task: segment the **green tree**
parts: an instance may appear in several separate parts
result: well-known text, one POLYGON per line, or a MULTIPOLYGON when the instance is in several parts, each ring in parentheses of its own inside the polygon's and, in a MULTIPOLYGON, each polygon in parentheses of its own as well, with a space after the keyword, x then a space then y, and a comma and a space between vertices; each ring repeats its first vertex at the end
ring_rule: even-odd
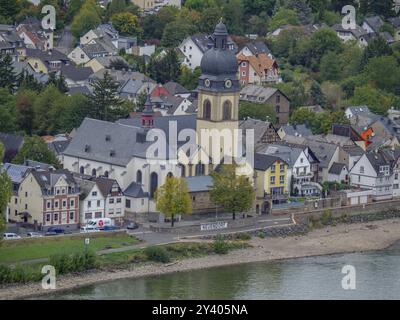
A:
POLYGON ((368 82, 374 85, 378 88, 392 93, 396 93, 400 94, 400 68, 398 63, 395 57, 391 56, 382 56, 380 57, 371 58, 368 63, 365 67, 365 76, 368 82))
POLYGON ((277 115, 275 110, 272 106, 268 104, 264 104, 256 103, 245 101, 240 101, 239 108, 239 117, 240 119, 244 119, 248 117, 255 119, 259 119, 264 121, 267 120, 273 123, 277 123, 277 115))
POLYGON ((341 73, 340 66, 337 62, 337 54, 331 51, 329 51, 322 57, 320 67, 321 76, 323 80, 331 80, 335 81, 339 80, 341 73))
POLYGON ((85 0, 85 2, 82 6, 78 14, 74 18, 72 22, 71 29, 74 36, 78 38, 90 30, 97 27, 101 22, 100 8, 95 0, 85 0))
POLYGON ((60 113, 58 129, 61 132, 69 132, 73 129, 79 127, 82 122, 86 117, 90 115, 90 107, 87 96, 82 94, 78 93, 68 97, 63 101, 64 105, 63 109, 64 111, 61 115, 60 113))
POLYGON ((142 26, 144 30, 144 39, 161 39, 163 35, 165 27, 170 23, 174 21, 178 15, 180 10, 174 6, 166 6, 161 8, 157 14, 150 15, 146 15, 142 20, 142 26))
POLYGON ((0 169, 0 232, 4 230, 5 228, 5 218, 7 205, 11 199, 13 187, 12 182, 6 171, 1 171, 0 169))
POLYGON ((5 57, 0 58, 0 88, 5 88, 11 92, 13 92, 15 88, 17 82, 17 78, 12 64, 12 60, 11 56, 7 55, 3 56, 5 57))
POLYGON ((5 88, 0 88, 0 132, 14 132, 17 130, 16 117, 16 111, 15 113, 16 106, 15 97, 5 88))
POLYGON ((311 16, 312 11, 311 7, 309 5, 306 0, 290 0, 288 7, 295 10, 296 11, 299 18, 301 24, 304 25, 308 24, 312 22, 312 14, 311 16))
POLYGON ((310 91, 310 95, 313 100, 314 103, 323 107, 325 107, 327 103, 327 100, 321 89, 321 88, 318 82, 314 81, 311 86, 310 91))
POLYGON ((371 58, 385 56, 389 56, 393 54, 393 51, 385 39, 379 36, 371 41, 366 48, 365 47, 364 54, 362 60, 362 66, 365 66, 371 58))
POLYGON ((300 21, 298 15, 296 11, 291 9, 281 8, 271 19, 269 26, 269 30, 271 31, 275 30, 281 26, 288 24, 291 25, 299 25, 300 21))
POLYGON ((174 227, 174 220, 177 215, 192 214, 192 203, 188 188, 187 183, 183 178, 171 177, 167 177, 166 182, 162 186, 157 189, 156 194, 156 202, 157 210, 163 213, 167 217, 171 218, 171 226, 174 227))
POLYGON ((50 74, 49 72, 49 78, 46 84, 46 86, 53 86, 59 90, 60 92, 65 93, 69 91, 69 89, 65 80, 65 78, 61 72, 58 76, 55 72, 51 72, 50 74))
POLYGON ((15 158, 14 157, 13 163, 18 164, 22 164, 27 159, 44 163, 52 165, 58 168, 61 166, 57 159, 53 152, 49 149, 46 143, 42 138, 38 136, 34 136, 30 137, 25 135, 23 146, 15 158))
POLYGON ((187 66, 183 65, 181 68, 181 74, 179 78, 179 83, 183 86, 189 90, 195 90, 198 84, 198 80, 201 75, 201 68, 197 68, 193 71, 189 68, 187 66))
POLYGON ((326 53, 330 51, 336 53, 341 53, 343 44, 340 39, 337 35, 336 32, 331 29, 327 28, 323 28, 313 33, 310 39, 309 48, 309 52, 312 64, 311 65, 317 70, 320 63, 321 59, 326 53))
POLYGON ((365 105, 369 106, 370 110, 375 113, 383 115, 387 113, 388 109, 394 105, 395 101, 395 96, 391 94, 386 93, 381 90, 375 88, 370 85, 363 85, 365 86, 356 87, 354 92, 354 96, 351 100, 352 105, 365 105))
POLYGON ((26 90, 18 92, 17 96, 16 105, 16 118, 19 128, 23 129, 28 135, 32 135, 34 126, 34 119, 35 115, 34 110, 34 102, 37 96, 37 92, 26 90))
POLYGON ((181 64, 177 53, 174 49, 170 49, 164 56, 157 56, 153 55, 150 60, 148 68, 151 78, 155 80, 159 83, 165 83, 171 81, 178 81, 181 74, 181 64))
POLYGON ((219 172, 214 171, 211 175, 213 179, 213 185, 210 191, 211 200, 215 203, 222 206, 226 212, 231 212, 234 221, 236 217, 236 213, 245 212, 249 210, 252 207, 255 196, 254 189, 251 183, 247 177, 239 175, 237 175, 237 165, 233 164, 223 164, 219 172))
POLYGON ((90 108, 90 116, 96 119, 108 121, 114 121, 122 117, 126 117, 128 115, 129 111, 124 108, 125 106, 123 102, 118 95, 118 90, 119 86, 117 82, 112 78, 108 71, 106 71, 103 78, 96 81, 93 85, 93 92, 90 96, 89 94, 88 97, 90 108))
POLYGON ((239 35, 243 33, 244 10, 243 0, 227 0, 223 6, 223 15, 227 28, 231 34, 235 34, 239 35))
POLYGON ((116 30, 122 33, 123 34, 140 36, 143 31, 140 26, 139 24, 139 20, 137 16, 131 13, 127 12, 124 12, 115 14, 111 17, 111 21, 116 30))

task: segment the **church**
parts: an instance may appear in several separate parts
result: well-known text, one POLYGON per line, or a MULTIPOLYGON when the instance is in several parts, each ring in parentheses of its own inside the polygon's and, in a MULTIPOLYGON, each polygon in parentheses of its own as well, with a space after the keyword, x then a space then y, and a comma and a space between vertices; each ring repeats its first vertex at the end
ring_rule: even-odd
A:
POLYGON ((120 120, 114 123, 87 118, 82 123, 63 155, 64 168, 78 174, 115 179, 123 190, 127 201, 126 211, 128 216, 136 220, 145 217, 147 213, 156 212, 154 193, 158 187, 164 184, 167 176, 192 177, 207 177, 223 159, 231 159, 237 155, 243 153, 239 147, 242 135, 238 133, 239 125, 239 104, 240 86, 237 74, 237 60, 233 52, 228 47, 228 31, 221 21, 216 27, 213 36, 214 44, 204 55, 201 62, 202 74, 199 79, 198 92, 199 107, 197 115, 156 116, 149 98, 147 100, 141 117, 120 120), (154 151, 154 145, 158 142, 165 149, 161 157, 158 149, 154 151), (176 141, 176 146, 172 146, 171 141, 176 141))

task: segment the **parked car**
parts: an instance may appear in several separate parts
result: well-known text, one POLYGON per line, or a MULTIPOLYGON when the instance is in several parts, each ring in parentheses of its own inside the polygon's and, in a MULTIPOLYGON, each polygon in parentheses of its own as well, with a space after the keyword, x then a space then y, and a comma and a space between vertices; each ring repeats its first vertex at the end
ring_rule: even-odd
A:
POLYGON ((65 234, 63 233, 65 233, 65 229, 58 227, 50 227, 47 231, 47 233, 65 234))
POLYGON ((86 227, 82 227, 80 231, 81 233, 85 233, 100 232, 100 229, 96 227, 92 226, 84 226, 86 227))
POLYGON ((120 229, 116 226, 105 226, 103 229, 103 231, 112 231, 120 229))
POLYGON ((27 235, 27 237, 31 238, 35 238, 42 237, 44 236, 40 233, 36 232, 28 232, 27 235))
POLYGON ((6 240, 12 240, 21 239, 21 236, 20 236, 15 233, 4 233, 3 235, 3 239, 6 240))
POLYGON ((139 225, 137 223, 133 222, 132 222, 128 224, 127 229, 130 230, 138 229, 139 227, 139 225))

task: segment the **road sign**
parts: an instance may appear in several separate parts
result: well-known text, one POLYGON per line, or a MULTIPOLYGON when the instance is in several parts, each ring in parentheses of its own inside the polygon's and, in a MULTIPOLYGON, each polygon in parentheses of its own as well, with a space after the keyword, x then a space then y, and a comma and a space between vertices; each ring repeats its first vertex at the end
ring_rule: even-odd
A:
POLYGON ((216 230, 225 229, 228 227, 228 223, 226 222, 212 222, 214 223, 209 223, 201 224, 201 231, 207 231, 216 230))
POLYGON ((90 243, 90 238, 85 238, 85 245, 89 245, 90 243))

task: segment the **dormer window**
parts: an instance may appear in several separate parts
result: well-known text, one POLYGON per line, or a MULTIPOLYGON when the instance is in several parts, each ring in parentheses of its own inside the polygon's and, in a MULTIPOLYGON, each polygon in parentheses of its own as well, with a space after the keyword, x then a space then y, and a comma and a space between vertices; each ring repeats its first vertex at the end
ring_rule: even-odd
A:
POLYGON ((110 157, 114 157, 115 155, 115 150, 111 149, 110 152, 110 157))
POLYGON ((90 145, 86 144, 88 145, 85 145, 85 152, 90 152, 90 145))

